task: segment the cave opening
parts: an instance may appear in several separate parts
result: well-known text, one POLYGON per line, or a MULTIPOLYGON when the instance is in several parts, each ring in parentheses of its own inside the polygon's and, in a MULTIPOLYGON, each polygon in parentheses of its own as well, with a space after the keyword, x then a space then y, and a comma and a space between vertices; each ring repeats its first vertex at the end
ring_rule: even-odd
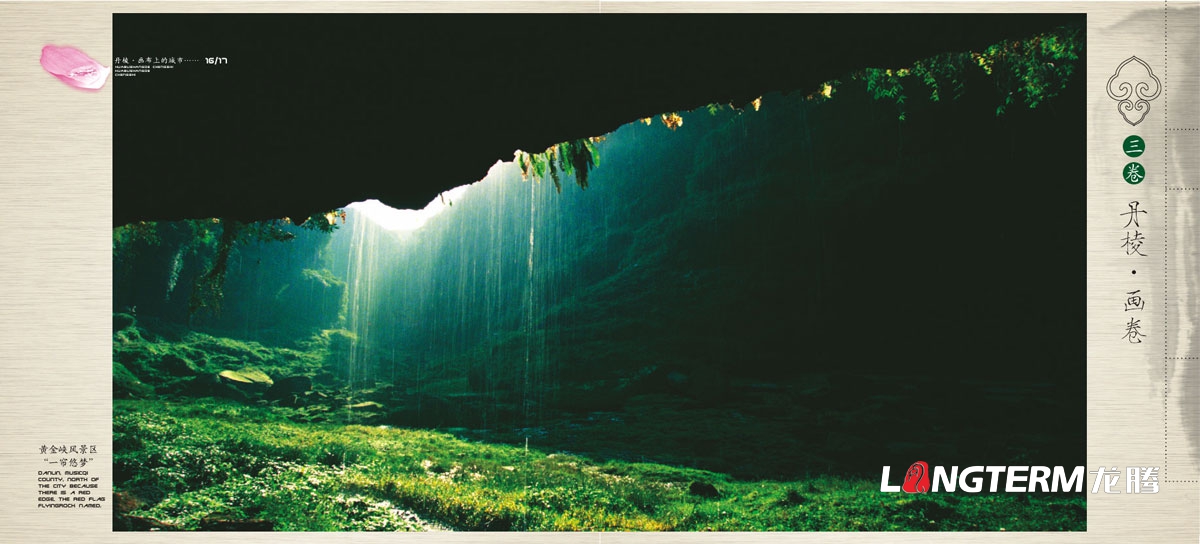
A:
MULTIPOLYGON (((905 504, 880 503, 856 525, 846 514, 808 514, 799 505, 874 496, 879 467, 925 459, 932 465, 1082 465, 1086 434, 1083 341, 1084 39, 1081 21, 1055 17, 994 20, 1034 30, 965 48, 953 35, 938 47, 889 63, 852 65, 783 91, 710 95, 710 102, 657 111, 625 107, 622 121, 591 134, 558 129, 530 139, 529 119, 513 115, 487 134, 519 133, 500 142, 533 141, 527 153, 476 137, 447 140, 417 133, 416 156, 382 147, 345 154, 366 162, 386 160, 388 177, 338 159, 345 171, 333 179, 308 147, 269 139, 290 126, 245 124, 261 148, 177 175, 187 189, 192 175, 228 173, 204 195, 263 172, 277 154, 291 160, 258 182, 236 203, 168 198, 131 180, 115 195, 120 211, 114 231, 114 392, 120 490, 160 489, 141 513, 196 529, 211 512, 179 507, 184 496, 241 496, 225 479, 153 468, 201 434, 216 441, 198 450, 254 480, 312 487, 343 518, 320 518, 335 529, 385 528, 731 530, 928 529, 929 519, 957 530, 995 529, 1019 512, 1031 530, 1084 529, 1081 497, 1003 498, 969 519, 957 500, 922 503, 917 522, 905 504), (475 183, 454 186, 487 155, 500 158, 475 183), (358 489, 361 509, 329 489, 358 489), (320 484, 291 481, 310 469, 320 484), (764 509, 791 508, 779 516, 757 515, 764 509)), ((364 131, 346 139, 361 147, 393 107, 338 106, 313 114, 319 127, 364 131)), ((257 503, 249 518, 274 512, 276 525, 303 531, 317 526, 257 503)), ((448 101, 449 121, 483 115, 472 106, 448 101)), ((884 19, 832 20, 827 27, 883 25, 884 19)), ((118 161, 118 175, 154 167, 118 161)), ((692 74, 673 73, 665 79, 689 84, 692 74)), ((639 27, 662 19, 616 19, 639 27)), ((129 126, 158 126, 135 115, 129 126)), ((886 19, 892 30, 911 21, 886 19)))

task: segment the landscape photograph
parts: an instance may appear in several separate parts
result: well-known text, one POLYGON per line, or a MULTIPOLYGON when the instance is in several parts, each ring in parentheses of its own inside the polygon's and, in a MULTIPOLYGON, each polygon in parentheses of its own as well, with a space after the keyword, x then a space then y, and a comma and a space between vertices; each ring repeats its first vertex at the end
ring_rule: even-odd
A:
POLYGON ((883 492, 880 483, 900 485, 908 466, 1080 466, 1085 462, 1085 20, 1083 15, 923 15, 751 14, 589 16, 536 14, 248 15, 114 14, 115 54, 181 59, 113 82, 112 346, 114 531, 1087 531, 1085 495, 1065 492, 883 492))

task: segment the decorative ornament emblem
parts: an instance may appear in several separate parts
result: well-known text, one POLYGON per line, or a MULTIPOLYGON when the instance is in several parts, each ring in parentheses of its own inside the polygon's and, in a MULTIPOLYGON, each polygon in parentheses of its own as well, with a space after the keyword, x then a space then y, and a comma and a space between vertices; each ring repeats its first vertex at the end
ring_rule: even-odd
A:
POLYGON ((1108 96, 1118 102, 1117 109, 1127 123, 1135 126, 1144 120, 1150 109, 1149 101, 1158 97, 1162 90, 1161 81, 1153 74, 1150 66, 1136 56, 1132 56, 1121 63, 1108 81, 1106 88, 1108 96))

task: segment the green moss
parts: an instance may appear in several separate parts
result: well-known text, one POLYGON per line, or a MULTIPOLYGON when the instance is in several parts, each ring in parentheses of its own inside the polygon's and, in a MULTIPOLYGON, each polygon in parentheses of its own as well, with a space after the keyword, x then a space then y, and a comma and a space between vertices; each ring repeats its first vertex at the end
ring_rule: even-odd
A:
POLYGON ((142 398, 157 391, 161 393, 199 395, 212 394, 215 390, 197 385, 217 382, 217 376, 223 376, 227 381, 270 385, 274 378, 320 375, 331 352, 330 345, 340 343, 341 335, 334 333, 319 335, 297 349, 267 346, 257 342, 245 341, 195 332, 182 332, 176 335, 158 335, 121 314, 115 314, 114 321, 125 325, 113 335, 114 391, 116 398, 142 398))
POLYGON ((113 405, 116 491, 163 490, 166 496, 144 504, 134 513, 194 530, 210 514, 272 520, 280 531, 421 530, 441 525, 464 530, 800 531, 825 530, 1085 530, 1085 503, 1083 497, 1059 495, 942 494, 919 497, 879 493, 877 481, 826 476, 796 481, 745 481, 718 473, 652 463, 594 462, 584 457, 515 446, 465 441, 441 432, 323 424, 295 425, 276 410, 215 401, 179 404, 156 401, 119 401, 113 405), (693 482, 709 483, 720 490, 719 496, 700 496, 688 491, 693 482))
POLYGON ((304 269, 301 274, 304 278, 319 284, 327 288, 334 287, 344 289, 346 285, 345 282, 335 276, 328 270, 323 269, 319 270, 311 269, 304 269))
POLYGON ((154 393, 154 388, 142 382, 131 372, 123 365, 114 361, 113 364, 113 395, 115 399, 140 398, 148 397, 154 393))

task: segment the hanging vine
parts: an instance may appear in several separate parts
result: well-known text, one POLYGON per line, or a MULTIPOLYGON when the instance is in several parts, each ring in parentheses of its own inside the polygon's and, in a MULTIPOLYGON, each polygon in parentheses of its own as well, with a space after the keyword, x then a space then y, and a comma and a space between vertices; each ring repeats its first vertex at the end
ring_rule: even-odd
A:
MULTIPOLYGON (((289 218, 245 223, 235 220, 212 219, 210 225, 219 225, 221 229, 220 237, 216 243, 216 252, 207 270, 196 279, 188 304, 188 315, 190 319, 204 312, 214 316, 220 314, 224 297, 223 286, 226 277, 229 257, 235 246, 239 243, 251 242, 286 242, 295 238, 295 233, 289 231, 286 227, 294 224, 289 218)), ((339 225, 339 220, 344 224, 346 215, 344 210, 337 209, 330 212, 309 216, 298 228, 329 233, 335 232, 339 225)), ((210 239, 212 234, 207 228, 203 236, 210 239)))
POLYGON ((980 69, 993 84, 1000 102, 995 111, 996 116, 1002 116, 1010 106, 1019 102, 1033 109, 1060 93, 1075 73, 1084 48, 1081 26, 1066 26, 1022 40, 1006 41, 992 45, 983 50, 944 54, 916 61, 910 67, 893 69, 868 68, 852 74, 851 79, 865 81, 867 92, 876 100, 889 100, 896 103, 900 122, 906 120, 906 80, 915 79, 929 89, 929 101, 939 102, 948 90, 954 100, 963 95, 968 69, 980 69))
POLYGON ((573 176, 577 184, 583 189, 588 188, 588 177, 590 170, 598 166, 600 161, 599 152, 595 144, 603 141, 605 137, 593 137, 573 140, 552 146, 542 153, 532 154, 521 151, 517 151, 515 160, 522 173, 523 180, 534 179, 540 181, 549 177, 553 183, 557 192, 562 193, 561 175, 573 176))

